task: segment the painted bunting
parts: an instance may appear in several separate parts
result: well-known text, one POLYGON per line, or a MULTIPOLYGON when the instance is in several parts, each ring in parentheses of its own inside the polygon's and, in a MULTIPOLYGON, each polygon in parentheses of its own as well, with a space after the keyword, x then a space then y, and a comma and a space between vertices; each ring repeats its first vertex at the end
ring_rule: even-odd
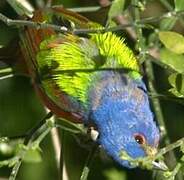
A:
POLYGON ((132 159, 147 156, 153 156, 156 154, 159 141, 159 131, 153 119, 153 114, 151 111, 146 87, 139 72, 139 66, 136 58, 131 50, 124 44, 124 39, 111 32, 99 33, 91 33, 78 36, 72 33, 72 28, 78 28, 99 29, 103 27, 95 22, 92 22, 80 15, 56 6, 44 12, 37 11, 31 21, 39 22, 56 23, 71 30, 71 33, 56 33, 52 28, 44 29, 24 28, 21 35, 22 47, 28 68, 36 89, 46 106, 54 113, 58 116, 77 122, 83 122, 87 126, 94 126, 99 133, 97 141, 106 152, 116 161, 121 165, 129 168, 133 168, 128 161, 121 158, 120 153, 124 150, 132 159))

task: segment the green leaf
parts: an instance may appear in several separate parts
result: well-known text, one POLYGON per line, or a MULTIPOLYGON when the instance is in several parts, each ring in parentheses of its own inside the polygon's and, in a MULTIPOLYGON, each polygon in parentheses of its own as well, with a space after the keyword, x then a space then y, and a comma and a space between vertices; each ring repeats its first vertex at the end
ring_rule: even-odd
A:
POLYGON ((111 7, 108 14, 108 21, 109 21, 116 16, 120 15, 122 12, 124 8, 125 0, 114 0, 112 3, 111 7))
POLYGON ((35 148, 31 149, 27 150, 27 151, 23 159, 24 162, 34 163, 38 163, 42 161, 41 153, 39 149, 37 147, 36 149, 35 148))
POLYGON ((173 95, 177 97, 184 98, 184 95, 178 92, 175 88, 171 88, 170 90, 169 88, 169 92, 173 94, 173 95))
POLYGON ((184 10, 184 1, 182 0, 175 0, 175 11, 179 11, 184 10))
POLYGON ((160 30, 165 31, 163 30, 167 31, 165 30, 171 30, 174 26, 177 20, 177 17, 171 17, 163 19, 162 19, 160 23, 160 30))
POLYGON ((168 79, 169 81, 169 82, 173 88, 169 90, 171 93, 178 97, 184 97, 184 75, 182 74, 174 73, 170 75, 168 79))
POLYGON ((184 162, 184 154, 181 158, 181 161, 184 162))
POLYGON ((31 4, 27 1, 13 0, 15 1, 9 0, 7 0, 7 1, 19 15, 25 15, 31 17, 33 16, 33 13, 34 9, 31 4))
POLYGON ((162 31, 160 32, 159 33, 159 37, 160 41, 164 44, 166 48, 170 49, 169 50, 178 54, 180 54, 184 53, 184 37, 180 34, 175 32, 169 31, 162 31))
POLYGON ((177 54, 172 52, 165 48, 163 48, 162 50, 161 48, 160 55, 160 60, 164 63, 169 66, 177 72, 180 73, 184 73, 184 55, 180 54, 177 54))
POLYGON ((180 150, 183 154, 184 152, 184 144, 182 144, 180 148, 180 150))
POLYGON ((109 169, 105 171, 104 170, 104 174, 107 178, 107 180, 121 180, 119 179, 123 180, 126 180, 127 179, 126 174, 124 171, 120 171, 114 168, 110 169, 109 169))

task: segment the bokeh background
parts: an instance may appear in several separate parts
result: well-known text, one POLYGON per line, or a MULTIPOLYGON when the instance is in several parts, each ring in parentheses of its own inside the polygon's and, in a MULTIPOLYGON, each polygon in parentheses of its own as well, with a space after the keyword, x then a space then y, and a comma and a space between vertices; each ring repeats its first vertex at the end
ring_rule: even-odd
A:
MULTIPOLYGON (((38 122, 44 117, 45 113, 44 106, 40 101, 33 89, 30 79, 31 78, 19 76, 12 77, 0 80, 0 137, 12 137, 26 134, 38 122)), ((56 163, 53 145, 50 134, 49 134, 41 144, 41 156, 42 160, 38 162, 23 162, 18 175, 18 180, 39 180, 43 179, 48 180, 52 180, 61 179, 56 163)), ((90 174, 88 179, 91 180, 97 179, 102 180, 127 180, 140 179, 144 180, 153 179, 160 179, 153 176, 153 171, 142 170, 138 168, 130 170, 120 167, 114 162, 103 152, 99 152, 93 161, 91 168, 90 174)), ((161 106, 170 140, 173 142, 182 137, 184 137, 184 106, 172 101, 168 97, 168 100, 161 100, 161 106)), ((66 163, 71 180, 78 180, 86 159, 89 152, 80 146, 72 135, 67 133, 67 140, 65 143, 65 152, 66 163)), ((18 39, 18 32, 16 27, 8 27, 0 21, 0 61, 1 59, 0 66, 1 69, 8 66, 3 62, 7 62, 12 65, 16 57, 16 51, 18 39)), ((149 17, 158 16, 168 11, 168 10, 161 0, 147 0, 139 2, 146 3, 145 9, 142 12, 142 17, 149 17)), ((154 72, 156 80, 156 88, 158 92, 167 95, 170 87, 168 80, 169 72, 165 70, 157 65, 154 65, 154 72)), ((71 8, 91 6, 99 6, 99 2, 96 0, 53 0, 53 4, 61 4, 66 8, 71 8)), ((104 23, 107 17, 109 7, 105 9, 93 12, 83 14, 89 18, 100 23, 104 23)), ((0 0, 0 12, 15 20, 18 17, 14 11, 5 0, 0 0)), ((118 31, 117 33, 121 36, 126 37, 126 42, 135 52, 136 55, 137 53, 135 44, 129 35, 124 31, 118 31)), ((8 179, 11 169, 7 167, 2 167, 0 170, 0 180, 8 179)), ((180 33, 183 34, 184 30, 179 22, 178 22, 171 28, 180 33)), ((44 4, 44 0, 30 0, 30 2, 34 7, 38 7, 44 4)), ((12 156, 11 149, 9 153, 0 153, 0 161, 12 156)), ((147 41, 154 29, 146 30, 143 31, 147 41)), ((133 7, 129 0, 125 1, 125 9, 129 9, 130 12, 133 7)), ((153 24, 155 29, 160 27, 160 22, 159 20, 153 24)), ((174 6, 174 0, 167 1, 173 8, 174 6)))

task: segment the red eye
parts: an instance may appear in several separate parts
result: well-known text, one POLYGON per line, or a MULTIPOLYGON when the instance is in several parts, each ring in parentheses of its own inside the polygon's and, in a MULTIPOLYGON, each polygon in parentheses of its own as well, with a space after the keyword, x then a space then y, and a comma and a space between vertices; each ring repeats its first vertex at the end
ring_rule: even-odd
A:
POLYGON ((134 136, 135 140, 137 143, 142 145, 145 144, 146 141, 144 136, 141 134, 135 134, 134 136))

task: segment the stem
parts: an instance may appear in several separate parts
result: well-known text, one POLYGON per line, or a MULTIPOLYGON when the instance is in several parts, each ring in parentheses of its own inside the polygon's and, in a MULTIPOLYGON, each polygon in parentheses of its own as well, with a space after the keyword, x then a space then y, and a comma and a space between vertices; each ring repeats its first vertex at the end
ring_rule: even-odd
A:
POLYGON ((7 17, 0 13, 0 20, 4 22, 6 25, 11 26, 23 26, 23 27, 25 26, 34 28, 39 29, 51 28, 55 30, 63 33, 67 32, 66 28, 61 27, 63 26, 58 26, 53 24, 43 23, 35 22, 23 20, 13 20, 7 17))
POLYGON ((15 180, 17 176, 19 168, 20 168, 21 164, 21 161, 20 158, 13 168, 9 178, 9 180, 15 180))
POLYGON ((11 78, 15 75, 13 74, 9 74, 11 75, 6 75, 2 77, 0 77, 0 80, 9 79, 7 78, 11 78))
POLYGON ((81 175, 80 180, 87 180, 90 170, 90 167, 95 154, 96 154, 97 148, 98 150, 98 146, 96 143, 90 152, 87 159, 81 175))
MULTIPOLYGON (((164 0, 160 0, 160 1, 165 7, 165 8, 171 12, 174 10, 174 9, 170 3, 168 1, 164 0)), ((180 18, 179 20, 182 26, 184 27, 184 22, 183 18, 180 18)))
POLYGON ((87 12, 94 12, 99 10, 102 8, 99 6, 90 6, 88 7, 73 8, 71 8, 67 9, 78 13, 87 12))
MULTIPOLYGON (((119 31, 120 30, 125 29, 128 27, 137 27, 138 25, 146 28, 146 23, 157 22, 162 19, 173 16, 173 17, 178 16, 180 16, 184 14, 184 11, 178 11, 180 12, 170 13, 171 12, 161 15, 163 16, 147 18, 141 20, 138 18, 139 20, 136 20, 136 23, 129 23, 113 27, 108 28, 94 29, 75 29, 71 31, 70 31, 65 27, 47 23, 35 22, 23 20, 13 20, 7 17, 0 13, 0 20, 4 22, 6 25, 11 26, 16 26, 23 27, 25 26, 34 28, 39 29, 45 29, 50 28, 58 32, 63 33, 72 33, 76 35, 80 34, 95 33, 99 33, 119 31)), ((137 32, 138 34, 140 33, 138 32, 137 32)))
MULTIPOLYGON (((142 34, 142 28, 138 25, 138 21, 140 21, 140 16, 139 9, 137 8, 135 8, 134 15, 135 13, 134 17, 135 15, 135 24, 136 24, 135 28, 137 36, 137 42, 138 48, 140 55, 140 59, 139 57, 140 63, 144 61, 146 57, 146 53, 145 49, 146 49, 144 42, 144 38, 142 34)), ((132 0, 132 4, 133 4, 137 5, 138 8, 138 2, 137 0, 132 0)))
MULTIPOLYGON (((158 98, 153 98, 152 101, 155 112, 156 118, 158 122, 159 126, 162 136, 163 138, 164 136, 166 145, 170 143, 168 136, 167 137, 167 132, 164 120, 162 111, 161 110, 160 102, 159 102, 158 98)), ((155 80, 152 64, 149 60, 146 60, 145 63, 145 68, 148 79, 148 83, 149 91, 152 93, 150 94, 155 94, 157 93, 153 83, 155 80)))
MULTIPOLYGON (((142 28, 140 26, 136 26, 136 30, 138 39, 138 49, 141 55, 140 56, 142 63, 144 60, 145 62, 146 69, 146 73, 148 77, 148 83, 149 89, 151 93, 156 94, 156 91, 154 87, 153 82, 155 80, 153 71, 152 66, 150 61, 145 61, 146 55, 147 55, 146 50, 147 52, 146 47, 144 40, 144 38, 142 32, 142 28)), ((163 133, 163 135, 167 136, 167 132, 165 126, 164 120, 163 119, 163 115, 162 113, 160 104, 158 99, 156 98, 152 99, 153 105, 157 119, 162 133, 163 133)), ((136 22, 140 20, 140 16, 139 9, 137 8, 135 8, 135 20, 136 22)), ((136 0, 132 0, 132 4, 138 5, 138 1, 136 0)))
POLYGON ((163 155, 168 152, 173 150, 174 149, 183 145, 184 143, 184 138, 182 138, 173 143, 168 145, 165 147, 159 150, 159 152, 156 157, 157 158, 163 155))
MULTIPOLYGON (((142 28, 141 27, 137 25, 136 28, 137 35, 138 41, 138 49, 140 53, 141 62, 144 62, 145 60, 145 64, 146 73, 148 77, 148 83, 149 89, 151 93, 156 94, 156 90, 153 83, 155 79, 151 62, 147 60, 146 62, 145 59, 146 59, 147 51, 145 43, 142 32, 142 28)), ((169 145, 170 141, 167 134, 167 130, 165 124, 161 108, 159 100, 156 98, 155 97, 152 101, 155 112, 156 118, 158 121, 159 125, 162 135, 164 135, 165 139, 164 140, 166 145, 169 145)), ((172 166, 174 164, 176 164, 176 158, 173 151, 171 151, 169 155, 170 158, 172 162, 171 161, 172 166)), ((135 22, 139 21, 140 19, 140 13, 138 8, 135 8, 135 22)), ((138 0, 132 0, 132 4, 138 5, 138 0)))
POLYGON ((179 164, 178 162, 176 166, 172 172, 172 174, 171 179, 174 180, 176 175, 177 175, 180 170, 182 166, 182 165, 179 161, 179 164))
POLYGON ((60 163, 61 177, 62 180, 69 180, 69 175, 68 170, 66 165, 66 161, 65 156, 66 158, 65 153, 65 146, 66 142, 65 133, 66 132, 62 131, 61 140, 61 151, 60 155, 61 153, 60 159, 60 163))
POLYGON ((12 68, 3 68, 5 69, 0 69, 0 80, 1 80, 13 77, 14 75, 12 71, 12 68))
POLYGON ((59 133, 57 128, 53 128, 51 131, 51 136, 54 149, 55 153, 55 158, 58 171, 58 174, 60 174, 60 155, 61 149, 61 145, 60 141, 61 142, 60 140, 59 133))
POLYGON ((77 123, 74 123, 68 120, 66 120, 63 118, 58 118, 58 121, 56 123, 56 127, 61 128, 63 130, 70 132, 74 134, 85 134, 87 133, 84 127, 76 124, 77 123))
MULTIPOLYGON (((54 122, 53 120, 47 121, 45 120, 51 117, 51 113, 48 113, 46 117, 34 128, 30 132, 27 136, 24 142, 24 145, 28 147, 27 148, 23 147, 20 151, 18 155, 16 156, 17 160, 17 161, 13 167, 13 168, 10 175, 9 180, 15 180, 22 162, 22 160, 24 157, 27 151, 28 150, 32 147, 36 145, 38 146, 41 142, 51 130, 54 126, 54 122)), ((12 160, 11 158, 9 161, 9 165, 12 160)))
POLYGON ((9 68, 0 69, 0 74, 8 74, 6 73, 11 74, 12 74, 12 68, 7 67, 9 68))

